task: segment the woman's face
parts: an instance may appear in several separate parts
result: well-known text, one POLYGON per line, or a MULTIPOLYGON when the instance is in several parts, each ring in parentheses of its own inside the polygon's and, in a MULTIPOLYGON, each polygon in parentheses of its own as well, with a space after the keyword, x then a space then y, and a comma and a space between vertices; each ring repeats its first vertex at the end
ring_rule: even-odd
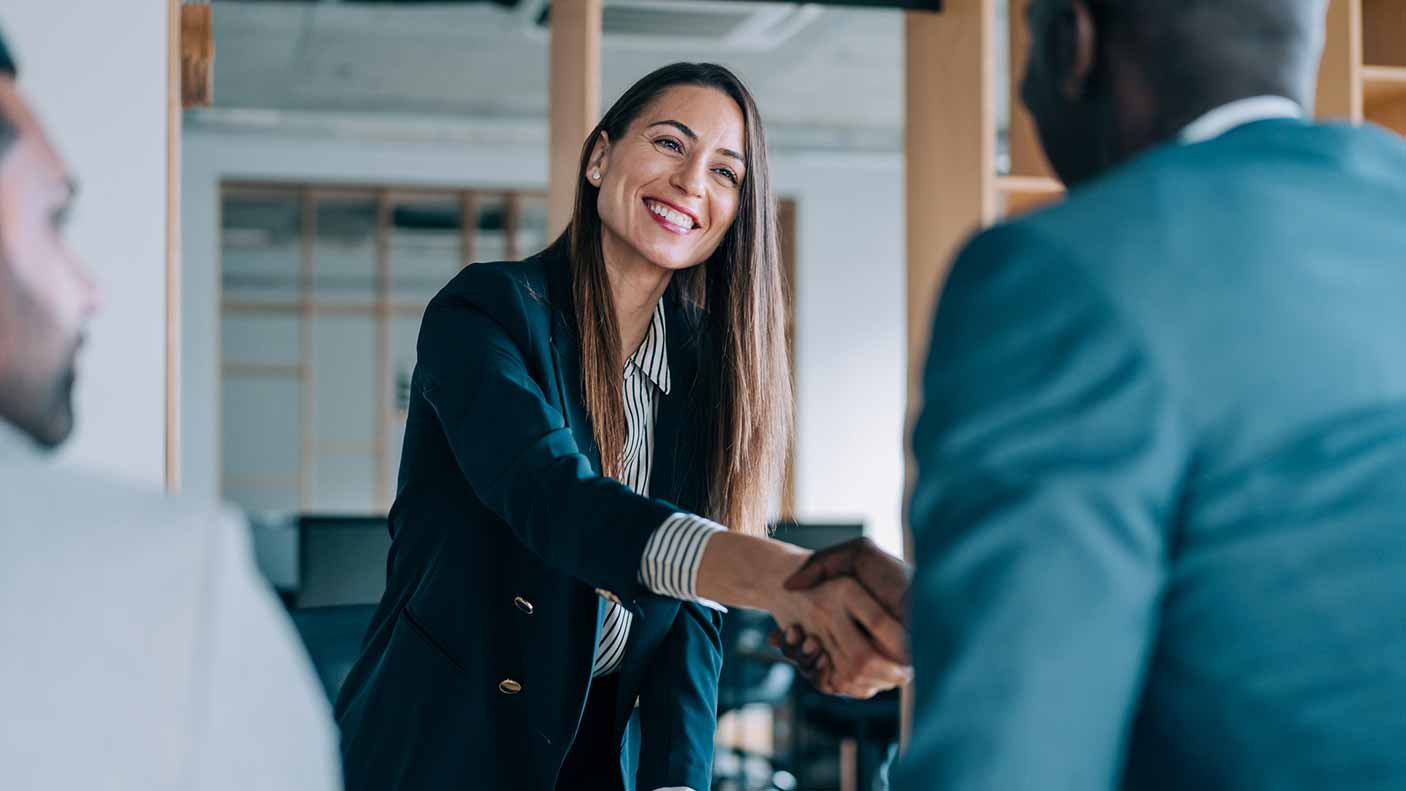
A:
POLYGON ((704 261, 714 252, 736 217, 745 173, 744 122, 740 108, 729 96, 713 88, 680 84, 666 90, 633 121, 620 140, 598 140, 586 176, 599 190, 597 204, 603 227, 602 246, 608 261, 623 263, 622 258, 637 256, 659 267, 673 271, 692 267, 704 261))

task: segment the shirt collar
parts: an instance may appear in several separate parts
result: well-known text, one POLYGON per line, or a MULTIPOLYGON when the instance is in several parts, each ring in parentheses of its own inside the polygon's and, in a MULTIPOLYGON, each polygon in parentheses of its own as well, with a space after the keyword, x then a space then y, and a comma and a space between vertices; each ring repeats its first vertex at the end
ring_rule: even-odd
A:
POLYGON ((1179 135, 1179 140, 1186 144, 1200 143, 1213 139, 1240 126, 1258 121, 1279 118, 1303 118, 1304 112, 1297 102, 1282 96, 1264 95, 1233 101, 1215 108, 1186 126, 1179 135))
POLYGON ((671 385, 668 359, 664 299, 660 298, 645 337, 640 346, 626 363, 641 372, 665 395, 669 394, 671 385))

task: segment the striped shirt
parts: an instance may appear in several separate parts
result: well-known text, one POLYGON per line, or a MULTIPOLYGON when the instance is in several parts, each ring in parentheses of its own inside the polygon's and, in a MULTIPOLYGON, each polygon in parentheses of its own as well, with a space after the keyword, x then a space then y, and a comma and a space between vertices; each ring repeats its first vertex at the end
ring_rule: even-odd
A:
MULTIPOLYGON (((665 313, 662 299, 655 311, 643 342, 625 364, 623 394, 627 427, 622 482, 637 494, 648 496, 655 443, 654 431, 660 396, 670 393, 671 383, 667 353, 665 313)), ((725 529, 711 520, 685 513, 676 513, 665 520, 647 541, 641 563, 640 582, 655 594, 701 603, 717 609, 716 604, 698 598, 695 592, 698 568, 706 543, 713 533, 725 529)), ((621 604, 610 603, 595 652, 593 678, 618 671, 622 665, 633 616, 621 604)))

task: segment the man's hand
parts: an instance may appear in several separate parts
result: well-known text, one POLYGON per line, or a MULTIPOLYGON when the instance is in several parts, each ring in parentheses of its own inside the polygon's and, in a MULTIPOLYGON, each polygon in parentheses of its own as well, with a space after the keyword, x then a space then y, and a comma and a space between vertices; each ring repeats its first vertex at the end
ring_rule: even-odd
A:
MULTIPOLYGON (((863 558, 857 565, 842 557, 824 561, 808 572, 810 553, 782 542, 722 531, 709 538, 698 568, 696 592, 702 598, 726 604, 770 611, 782 628, 796 626, 817 640, 826 656, 826 670, 819 688, 829 693, 866 698, 911 679, 905 625, 891 611, 891 604, 879 601, 862 583, 857 575, 842 572, 852 566, 880 580, 884 574, 875 559, 863 558), (881 570, 876 574, 868 569, 872 565, 881 570), (799 580, 803 585, 782 584, 799 580)), ((878 556, 898 564, 906 582, 906 566, 880 552, 878 556)))
MULTIPOLYGON (((911 577, 911 569, 900 560, 882 551, 869 538, 860 538, 816 553, 784 583, 787 590, 806 590, 837 579, 849 578, 855 581, 898 623, 906 625, 906 599, 911 577)), ((905 666, 903 677, 890 672, 883 679, 893 682, 886 686, 872 676, 861 679, 836 679, 833 661, 818 638, 797 624, 789 624, 784 634, 780 631, 774 632, 770 640, 818 690, 832 694, 866 697, 911 679, 911 672, 905 666)), ((895 655, 891 649, 886 652, 893 659, 906 664, 906 647, 901 655, 895 655)), ((892 639, 877 641, 894 645, 892 639)))
POLYGON ((804 590, 839 577, 853 577, 901 624, 908 626, 908 587, 913 578, 913 570, 904 562, 884 551, 868 538, 857 538, 815 553, 786 582, 786 590, 804 590))

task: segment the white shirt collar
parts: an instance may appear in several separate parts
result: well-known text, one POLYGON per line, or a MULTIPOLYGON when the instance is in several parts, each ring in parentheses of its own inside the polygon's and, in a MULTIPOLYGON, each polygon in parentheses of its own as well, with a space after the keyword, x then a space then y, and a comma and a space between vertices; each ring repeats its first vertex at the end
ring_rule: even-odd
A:
POLYGON ((1282 96, 1264 95, 1233 101, 1213 109, 1185 127, 1179 135, 1179 140, 1186 145, 1208 141, 1245 124, 1275 118, 1303 118, 1304 112, 1297 102, 1282 96))
POLYGON ((665 317, 664 298, 660 298, 652 317, 650 326, 641 345, 627 361, 627 374, 632 367, 643 374, 666 396, 670 393, 671 385, 667 349, 667 333, 665 317))

